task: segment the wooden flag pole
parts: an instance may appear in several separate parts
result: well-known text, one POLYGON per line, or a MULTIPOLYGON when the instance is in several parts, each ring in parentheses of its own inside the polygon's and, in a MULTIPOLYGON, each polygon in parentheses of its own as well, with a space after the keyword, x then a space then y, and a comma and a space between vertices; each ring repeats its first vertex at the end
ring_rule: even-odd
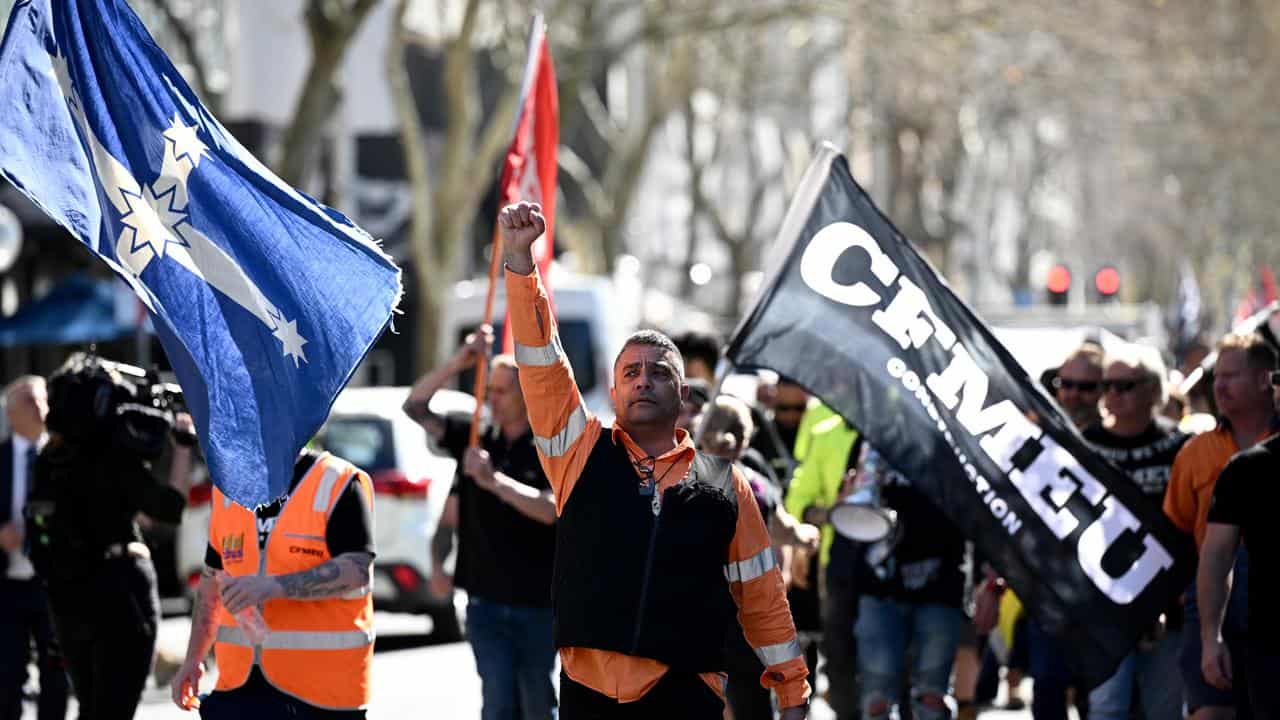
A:
MULTIPOLYGON (((473 414, 469 442, 469 446, 474 448, 478 445, 481 420, 487 388, 487 373, 490 359, 482 353, 476 362, 476 377, 473 392, 476 402, 473 414)), ((498 273, 502 265, 502 237, 496 222, 495 222, 491 245, 491 257, 485 306, 482 325, 491 325, 498 273)))

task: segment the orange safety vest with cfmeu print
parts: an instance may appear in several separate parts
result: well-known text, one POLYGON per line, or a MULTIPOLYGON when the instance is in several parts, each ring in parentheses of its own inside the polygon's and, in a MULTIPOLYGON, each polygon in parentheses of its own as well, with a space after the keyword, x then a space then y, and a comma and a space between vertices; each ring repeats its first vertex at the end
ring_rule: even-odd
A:
MULTIPOLYGON (((271 599, 261 609, 270 632, 263 645, 253 646, 226 608, 220 608, 215 655, 219 672, 216 691, 231 690, 244 685, 255 663, 274 688, 316 707, 331 709, 359 709, 368 705, 374 634, 371 587, 364 587, 345 596, 319 600, 271 599)), ((210 526, 210 542, 220 550, 224 570, 232 576, 257 575, 279 576, 308 570, 331 560, 325 536, 329 516, 350 481, 363 483, 365 499, 372 503, 372 487, 368 476, 347 462, 326 453, 315 462, 283 506, 265 544, 265 552, 259 553, 257 522, 254 512, 231 502, 215 488, 210 526)))

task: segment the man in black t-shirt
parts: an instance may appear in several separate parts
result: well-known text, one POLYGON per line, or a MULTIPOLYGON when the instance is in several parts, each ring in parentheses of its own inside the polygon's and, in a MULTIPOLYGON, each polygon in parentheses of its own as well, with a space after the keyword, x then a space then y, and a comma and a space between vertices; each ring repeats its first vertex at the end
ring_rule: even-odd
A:
POLYGON ((407 414, 422 425, 439 446, 459 461, 459 470, 432 543, 431 591, 447 598, 453 587, 442 567, 452 549, 454 532, 459 536, 454 582, 468 592, 467 633, 482 682, 482 720, 546 720, 555 716, 556 700, 553 682, 555 651, 552 632, 551 586, 555 539, 555 506, 548 480, 539 461, 513 356, 500 355, 492 359, 486 392, 491 423, 479 432, 479 447, 469 447, 471 419, 439 415, 430 410, 430 399, 449 380, 487 356, 492 343, 492 329, 485 325, 469 337, 447 363, 423 376, 412 389, 403 407, 407 414))
MULTIPOLYGON (((1157 509, 1161 506, 1174 458, 1189 437, 1178 431, 1173 423, 1157 413, 1167 400, 1166 371, 1158 350, 1127 343, 1108 352, 1101 385, 1107 418, 1083 430, 1083 435, 1097 452, 1119 466, 1157 509)), ((1153 628, 1107 680, 1089 694, 1089 715, 1092 720, 1127 720, 1135 703, 1146 720, 1178 720, 1182 715, 1182 688, 1178 666, 1178 652, 1181 642, 1181 605, 1175 601, 1165 612, 1166 624, 1153 628)))
MULTIPOLYGON (((1276 508, 1280 503, 1280 435, 1274 437, 1234 456, 1219 476, 1209 511, 1207 528, 1201 548, 1197 585, 1202 628, 1202 672, 1210 684, 1223 690, 1232 685, 1233 662, 1220 635, 1222 611, 1230 586, 1229 573, 1241 538, 1250 556, 1250 579, 1247 596, 1248 604, 1247 668, 1250 699, 1255 719, 1280 718, 1280 696, 1268 685, 1280 677, 1280 621, 1274 615, 1280 595, 1277 591, 1275 573, 1280 565, 1280 544, 1273 526, 1276 508)), ((1280 408, 1280 372, 1272 372, 1271 377, 1276 403, 1280 408)))
POLYGON ((940 720, 951 716, 945 701, 951 672, 965 618, 963 611, 965 539, 948 518, 903 476, 890 468, 872 447, 864 444, 864 453, 857 470, 871 481, 878 477, 883 505, 897 512, 896 530, 886 540, 868 545, 855 582, 860 598, 855 630, 864 720, 887 719, 891 707, 902 695, 900 689, 910 684, 911 716, 917 720, 940 720))

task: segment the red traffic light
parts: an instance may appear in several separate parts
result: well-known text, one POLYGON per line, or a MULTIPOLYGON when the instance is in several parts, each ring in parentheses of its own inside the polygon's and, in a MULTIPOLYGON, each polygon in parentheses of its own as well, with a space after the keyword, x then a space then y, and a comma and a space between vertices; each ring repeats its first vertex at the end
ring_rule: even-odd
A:
POLYGON ((1100 295, 1106 297, 1113 296, 1119 291, 1121 279, 1120 274, 1116 268, 1112 266, 1104 266, 1095 273, 1094 282, 1095 288, 1100 295))
POLYGON ((1059 294, 1068 292, 1071 284, 1072 278, 1070 270, 1064 265, 1060 264, 1055 264, 1050 269, 1047 276, 1046 285, 1047 290, 1052 293, 1059 294))

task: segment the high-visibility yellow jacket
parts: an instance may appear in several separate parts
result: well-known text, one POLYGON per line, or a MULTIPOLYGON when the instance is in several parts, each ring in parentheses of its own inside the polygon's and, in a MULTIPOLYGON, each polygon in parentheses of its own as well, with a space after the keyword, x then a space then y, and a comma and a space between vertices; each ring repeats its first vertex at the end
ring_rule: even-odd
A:
POLYGON ((791 449, 794 457, 798 463, 802 463, 805 459, 811 439, 814 428, 823 421, 837 415, 835 411, 830 408, 815 397, 810 400, 802 417, 795 442, 795 446, 791 449))
MULTIPOLYGON (((263 645, 253 645, 230 613, 220 608, 215 654, 219 672, 216 690, 230 690, 244 685, 255 663, 272 686, 313 706, 329 709, 358 709, 367 706, 374 635, 371 587, 365 587, 341 597, 321 600, 272 599, 261 609, 270 632, 263 645)), ((276 576, 309 570, 331 560, 326 541, 326 527, 331 512, 350 481, 364 484, 364 497, 371 503, 373 494, 369 477, 347 462, 326 453, 315 462, 284 505, 267 540, 264 553, 259 553, 257 524, 254 512, 230 501, 215 488, 210 526, 210 543, 220 551, 224 570, 234 577, 254 574, 276 576)))
MULTIPOLYGON (((796 472, 788 489, 784 504, 790 515, 802 520, 805 509, 815 506, 829 508, 835 504, 848 463, 850 453, 858 437, 858 432, 846 424, 841 416, 834 415, 816 423, 809 434, 808 444, 804 459, 796 472)), ((830 548, 834 537, 834 530, 830 524, 822 526, 822 540, 820 552, 820 565, 825 567, 829 559, 830 548)))

